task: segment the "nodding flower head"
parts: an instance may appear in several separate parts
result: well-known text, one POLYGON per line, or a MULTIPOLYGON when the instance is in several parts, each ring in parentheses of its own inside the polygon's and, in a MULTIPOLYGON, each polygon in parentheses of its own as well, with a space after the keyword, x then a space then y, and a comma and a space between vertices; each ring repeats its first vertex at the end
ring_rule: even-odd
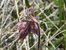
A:
POLYGON ((19 35, 19 39, 23 38, 23 39, 31 32, 36 33, 38 35, 39 30, 38 23, 32 22, 34 21, 23 20, 22 21, 18 23, 19 34, 18 32, 19 35))
POLYGON ((19 39, 23 38, 24 39, 28 34, 29 32, 30 34, 30 22, 27 22, 24 20, 18 23, 19 35, 19 39))

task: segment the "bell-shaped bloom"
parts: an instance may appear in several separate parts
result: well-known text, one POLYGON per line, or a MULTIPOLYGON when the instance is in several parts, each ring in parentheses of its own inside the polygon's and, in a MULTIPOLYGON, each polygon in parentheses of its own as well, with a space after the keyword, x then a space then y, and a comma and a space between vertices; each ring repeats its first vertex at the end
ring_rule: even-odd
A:
POLYGON ((19 39, 23 38, 24 39, 28 34, 28 33, 32 32, 30 30, 30 22, 22 21, 18 23, 19 35, 19 39))
POLYGON ((38 36, 39 31, 39 27, 38 23, 31 21, 26 20, 22 20, 22 21, 18 23, 19 34, 18 32, 19 36, 19 39, 23 38, 23 39, 31 32, 36 33, 38 36))

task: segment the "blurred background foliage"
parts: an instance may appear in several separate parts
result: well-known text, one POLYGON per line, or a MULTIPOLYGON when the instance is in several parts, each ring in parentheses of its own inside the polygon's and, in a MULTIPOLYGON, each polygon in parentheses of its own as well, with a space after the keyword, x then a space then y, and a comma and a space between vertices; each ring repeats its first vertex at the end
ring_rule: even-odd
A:
POLYGON ((18 31, 17 26, 18 21, 19 23, 18 19, 19 20, 22 18, 28 17, 26 13, 30 13, 28 12, 24 12, 27 10, 31 7, 34 6, 35 15, 37 19, 40 26, 41 45, 40 48, 42 48, 42 50, 66 50, 66 0, 6 0, 0 0, 0 50, 37 50, 37 46, 38 36, 34 34, 30 33, 29 34, 24 40, 23 42, 21 38, 20 40, 16 42, 14 41, 18 38, 17 37, 16 35, 18 31), (34 1, 34 5, 33 2, 33 1, 34 1))

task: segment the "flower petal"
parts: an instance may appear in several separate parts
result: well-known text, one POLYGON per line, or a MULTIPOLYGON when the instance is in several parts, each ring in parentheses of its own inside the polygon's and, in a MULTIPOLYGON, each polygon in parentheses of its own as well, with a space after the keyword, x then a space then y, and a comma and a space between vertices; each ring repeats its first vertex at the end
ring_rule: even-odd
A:
POLYGON ((31 30, 32 32, 37 34, 38 36, 39 30, 38 23, 33 22, 32 24, 31 22, 31 30))

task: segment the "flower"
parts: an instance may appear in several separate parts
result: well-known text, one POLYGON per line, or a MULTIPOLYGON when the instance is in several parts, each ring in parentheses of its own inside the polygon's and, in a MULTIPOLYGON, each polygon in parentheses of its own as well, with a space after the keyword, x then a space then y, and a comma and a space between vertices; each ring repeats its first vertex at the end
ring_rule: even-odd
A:
POLYGON ((38 23, 31 21, 25 20, 23 20, 18 23, 19 35, 19 39, 23 38, 23 39, 31 32, 36 33, 38 35, 39 30, 38 23))
POLYGON ((23 38, 24 39, 28 34, 29 32, 30 34, 30 23, 23 20, 24 21, 22 21, 18 23, 19 35, 19 39, 23 38))

